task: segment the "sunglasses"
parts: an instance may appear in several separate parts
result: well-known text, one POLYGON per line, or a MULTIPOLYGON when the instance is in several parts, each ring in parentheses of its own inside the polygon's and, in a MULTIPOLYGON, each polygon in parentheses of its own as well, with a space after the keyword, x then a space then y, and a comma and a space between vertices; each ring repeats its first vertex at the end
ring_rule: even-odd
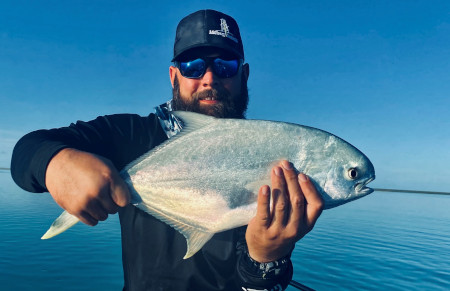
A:
POLYGON ((218 57, 212 57, 210 58, 197 58, 197 59, 184 62, 175 62, 175 66, 180 70, 182 76, 186 78, 192 78, 190 79, 200 78, 204 75, 208 67, 211 66, 213 72, 220 78, 229 78, 235 76, 237 73, 241 64, 244 63, 242 59, 225 60, 218 57))

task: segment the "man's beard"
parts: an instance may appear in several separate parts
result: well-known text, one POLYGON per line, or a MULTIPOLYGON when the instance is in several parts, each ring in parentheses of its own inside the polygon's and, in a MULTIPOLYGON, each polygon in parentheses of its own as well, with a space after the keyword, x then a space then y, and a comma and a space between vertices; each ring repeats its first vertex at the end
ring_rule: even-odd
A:
POLYGON ((244 119, 245 117, 249 99, 248 94, 247 81, 244 75, 242 75, 241 94, 233 98, 230 96, 229 92, 224 89, 208 89, 201 92, 195 93, 187 100, 181 98, 179 85, 178 76, 175 76, 173 91, 173 95, 172 106, 173 110, 190 111, 221 118, 237 118, 244 119), (200 103, 200 98, 213 97, 220 102, 218 104, 202 106, 200 103))

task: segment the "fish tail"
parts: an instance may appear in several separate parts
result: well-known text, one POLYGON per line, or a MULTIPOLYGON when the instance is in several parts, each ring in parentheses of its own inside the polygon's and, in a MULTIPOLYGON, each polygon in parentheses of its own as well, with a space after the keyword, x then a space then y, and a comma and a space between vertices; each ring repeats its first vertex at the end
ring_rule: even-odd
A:
POLYGON ((45 234, 40 238, 43 239, 48 239, 53 237, 65 231, 77 223, 80 220, 78 218, 70 214, 66 211, 64 211, 52 224, 45 234))

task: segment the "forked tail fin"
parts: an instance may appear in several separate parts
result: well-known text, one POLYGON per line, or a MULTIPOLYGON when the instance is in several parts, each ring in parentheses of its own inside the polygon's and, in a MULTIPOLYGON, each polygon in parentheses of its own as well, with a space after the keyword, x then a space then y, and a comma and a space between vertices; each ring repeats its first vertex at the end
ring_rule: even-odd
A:
POLYGON ((53 237, 65 231, 77 223, 80 220, 78 218, 70 214, 66 211, 64 211, 52 224, 45 234, 40 238, 43 239, 48 239, 53 237))

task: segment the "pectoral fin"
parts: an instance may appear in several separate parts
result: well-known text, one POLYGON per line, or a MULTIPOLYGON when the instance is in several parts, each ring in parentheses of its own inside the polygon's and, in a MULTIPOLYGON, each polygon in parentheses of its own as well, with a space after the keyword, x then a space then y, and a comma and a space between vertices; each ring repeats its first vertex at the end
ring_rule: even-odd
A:
POLYGON ((43 239, 48 239, 53 237, 63 232, 71 227, 76 224, 79 220, 78 218, 72 215, 65 211, 52 223, 52 224, 45 234, 40 238, 43 239))

